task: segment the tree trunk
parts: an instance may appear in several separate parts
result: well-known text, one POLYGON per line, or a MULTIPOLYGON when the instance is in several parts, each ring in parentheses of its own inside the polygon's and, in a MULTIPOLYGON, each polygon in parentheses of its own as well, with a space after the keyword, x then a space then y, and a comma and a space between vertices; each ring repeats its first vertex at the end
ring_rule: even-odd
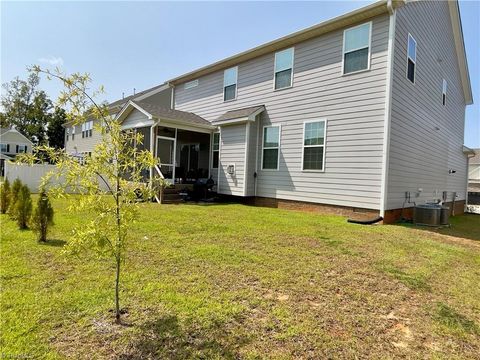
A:
POLYGON ((116 262, 116 270, 115 291, 115 301, 116 319, 116 323, 119 324, 121 323, 120 315, 119 292, 120 271, 120 264, 121 260, 117 255, 116 262))

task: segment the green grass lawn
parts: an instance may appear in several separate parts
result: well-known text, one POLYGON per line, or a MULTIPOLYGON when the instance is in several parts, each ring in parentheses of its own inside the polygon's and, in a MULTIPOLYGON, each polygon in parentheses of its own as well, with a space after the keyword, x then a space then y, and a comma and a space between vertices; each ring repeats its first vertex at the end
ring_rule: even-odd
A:
POLYGON ((37 244, 32 231, 19 231, 7 215, 1 215, 1 357, 61 359, 174 359, 197 358, 209 359, 312 358, 478 358, 480 351, 480 245, 478 240, 480 216, 463 216, 455 218, 451 229, 435 231, 402 226, 365 226, 350 224, 342 217, 238 205, 142 205, 140 221, 132 226, 130 251, 124 269, 121 295, 125 325, 113 325, 113 262, 85 255, 78 258, 68 257, 62 253, 64 242, 68 242, 72 229, 89 219, 90 214, 73 214, 66 212, 66 200, 54 202, 56 222, 47 245, 37 244))

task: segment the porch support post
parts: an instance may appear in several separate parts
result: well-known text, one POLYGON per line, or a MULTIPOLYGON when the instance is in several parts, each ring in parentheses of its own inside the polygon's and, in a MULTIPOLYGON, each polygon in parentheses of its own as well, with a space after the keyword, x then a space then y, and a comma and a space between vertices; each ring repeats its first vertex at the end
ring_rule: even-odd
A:
POLYGON ((172 178, 173 186, 175 183, 175 178, 176 162, 177 144, 177 140, 178 130, 179 129, 175 128, 175 135, 174 146, 173 163, 172 178))
MULTIPOLYGON (((154 130, 155 124, 151 126, 150 131, 150 152, 151 152, 153 156, 155 156, 154 151, 154 130)), ((152 185, 153 175, 153 169, 154 168, 150 167, 150 186, 152 185)))

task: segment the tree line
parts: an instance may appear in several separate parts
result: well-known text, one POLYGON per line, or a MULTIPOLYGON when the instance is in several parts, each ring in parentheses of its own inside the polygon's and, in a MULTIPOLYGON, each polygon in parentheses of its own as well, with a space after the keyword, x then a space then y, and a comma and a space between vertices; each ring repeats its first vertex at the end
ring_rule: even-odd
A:
POLYGON ((52 101, 44 91, 39 89, 40 77, 35 73, 30 73, 27 79, 23 80, 18 77, 2 85, 3 90, 0 102, 1 107, 0 116, 0 127, 5 128, 14 128, 32 141, 35 145, 48 145, 53 148, 60 149, 64 148, 64 125, 66 121, 66 112, 63 108, 54 105, 52 101))

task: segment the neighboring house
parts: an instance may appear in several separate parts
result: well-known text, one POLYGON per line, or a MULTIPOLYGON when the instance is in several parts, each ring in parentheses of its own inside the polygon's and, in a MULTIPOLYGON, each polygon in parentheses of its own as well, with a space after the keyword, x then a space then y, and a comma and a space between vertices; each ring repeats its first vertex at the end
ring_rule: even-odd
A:
MULTIPOLYGON (((95 146, 100 140, 101 135, 96 131, 94 125, 97 120, 89 119, 83 124, 76 124, 75 126, 71 123, 65 124, 65 149, 68 153, 78 157, 82 157, 91 154, 95 146)), ((171 98, 172 90, 168 85, 162 84, 119 100, 113 102, 108 105, 110 113, 113 116, 117 114, 128 101, 133 99, 141 101, 152 102, 162 107, 171 108, 171 98)))
POLYGON ((465 106, 473 102, 463 39, 458 3, 454 1, 388 1, 384 0, 273 41, 170 80, 166 83, 173 89, 172 110, 147 99, 129 99, 117 115, 125 128, 134 128, 144 133, 146 141, 144 145, 160 158, 160 164, 149 176, 162 176, 177 184, 207 177, 214 179, 218 193, 248 199, 252 203, 283 207, 319 208, 346 214, 357 211, 380 214, 388 222, 410 213, 414 203, 442 200, 448 204, 455 200, 457 214, 464 211, 467 188, 467 156, 463 151, 465 106))
POLYGON ((4 177, 5 167, 5 161, 14 160, 17 154, 24 153, 31 153, 33 144, 30 140, 18 131, 14 129, 0 128, 0 176, 4 177))
POLYGON ((480 205, 480 148, 478 149, 473 149, 474 155, 469 158, 469 165, 468 186, 468 203, 474 205, 480 205))

